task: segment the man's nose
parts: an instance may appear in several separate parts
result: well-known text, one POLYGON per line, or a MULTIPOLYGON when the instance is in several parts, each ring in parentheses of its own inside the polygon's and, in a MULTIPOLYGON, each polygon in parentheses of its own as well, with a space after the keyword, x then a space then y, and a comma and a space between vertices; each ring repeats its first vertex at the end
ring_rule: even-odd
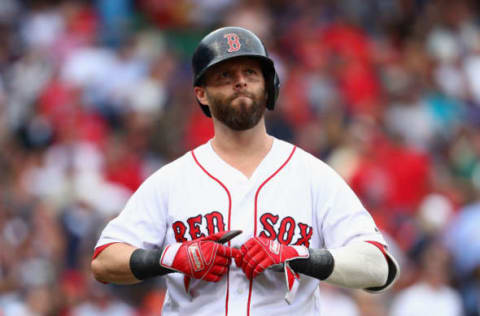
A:
POLYGON ((247 83, 246 79, 243 73, 239 71, 235 73, 235 87, 238 88, 242 88, 246 87, 247 83))

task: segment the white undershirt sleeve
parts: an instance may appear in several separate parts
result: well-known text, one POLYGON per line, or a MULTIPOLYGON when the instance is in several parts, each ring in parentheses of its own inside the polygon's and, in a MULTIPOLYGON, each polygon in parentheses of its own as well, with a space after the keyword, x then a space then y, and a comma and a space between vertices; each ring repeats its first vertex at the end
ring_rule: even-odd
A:
POLYGON ((334 268, 332 274, 324 281, 336 285, 351 288, 364 289, 376 292, 384 290, 390 286, 398 275, 398 266, 392 256, 387 251, 385 255, 378 247, 367 242, 353 242, 343 247, 329 250, 334 259, 334 268))

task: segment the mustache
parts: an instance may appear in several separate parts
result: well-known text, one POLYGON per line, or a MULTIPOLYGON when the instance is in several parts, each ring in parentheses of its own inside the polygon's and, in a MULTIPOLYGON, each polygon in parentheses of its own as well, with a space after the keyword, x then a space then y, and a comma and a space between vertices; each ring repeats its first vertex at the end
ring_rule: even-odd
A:
POLYGON ((238 97, 242 96, 252 98, 250 99, 255 99, 255 95, 254 93, 246 92, 235 92, 233 95, 228 98, 228 101, 231 101, 238 97))

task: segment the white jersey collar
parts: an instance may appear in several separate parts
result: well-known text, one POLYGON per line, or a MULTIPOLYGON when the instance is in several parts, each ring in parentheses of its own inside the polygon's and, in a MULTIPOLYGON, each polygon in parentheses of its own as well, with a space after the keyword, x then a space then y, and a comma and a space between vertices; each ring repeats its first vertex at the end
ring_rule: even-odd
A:
POLYGON ((279 168, 283 164, 290 154, 293 148, 294 147, 290 144, 274 137, 271 149, 260 163, 250 178, 248 178, 242 173, 224 161, 214 150, 210 140, 206 143, 196 148, 194 152, 200 164, 211 174, 227 184, 236 186, 237 185, 252 183, 256 183, 264 180, 279 168))

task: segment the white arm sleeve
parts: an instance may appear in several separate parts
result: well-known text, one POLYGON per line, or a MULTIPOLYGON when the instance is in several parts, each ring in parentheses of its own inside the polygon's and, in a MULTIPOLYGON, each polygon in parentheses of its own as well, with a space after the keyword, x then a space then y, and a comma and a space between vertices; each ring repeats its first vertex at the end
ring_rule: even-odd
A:
POLYGON ((333 284, 351 288, 365 288, 382 286, 386 283, 388 274, 388 265, 382 252, 374 245, 364 242, 355 242, 343 247, 329 250, 334 259, 334 268, 332 273, 325 281, 333 284))
POLYGON ((398 275, 398 265, 392 256, 387 252, 384 253, 376 246, 366 242, 354 242, 343 247, 335 249, 328 249, 334 259, 334 268, 331 274, 325 281, 332 284, 350 288, 365 289, 372 292, 377 292, 385 290, 392 284, 398 275))

